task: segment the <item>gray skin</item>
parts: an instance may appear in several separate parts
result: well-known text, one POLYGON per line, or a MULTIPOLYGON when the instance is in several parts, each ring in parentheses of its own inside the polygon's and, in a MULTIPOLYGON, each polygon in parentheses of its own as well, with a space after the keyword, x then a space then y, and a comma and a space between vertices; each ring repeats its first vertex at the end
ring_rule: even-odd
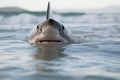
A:
POLYGON ((31 34, 30 34, 28 39, 29 43, 30 43, 35 46, 46 45, 55 45, 66 44, 74 42, 73 41, 71 37, 71 34, 65 29, 67 28, 63 27, 65 26, 56 21, 52 19, 49 19, 47 20, 42 23, 37 25, 31 32, 31 34))

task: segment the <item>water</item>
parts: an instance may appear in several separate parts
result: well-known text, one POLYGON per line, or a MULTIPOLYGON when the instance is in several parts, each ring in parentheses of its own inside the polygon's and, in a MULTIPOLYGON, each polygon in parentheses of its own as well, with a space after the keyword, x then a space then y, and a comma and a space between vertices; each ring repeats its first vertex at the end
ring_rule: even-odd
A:
POLYGON ((64 14, 66 15, 60 14, 54 14, 54 18, 65 25, 65 26, 71 30, 76 41, 80 42, 63 46, 49 47, 43 47, 39 50, 38 50, 30 45, 27 41, 27 34, 28 36, 30 30, 39 23, 43 21, 44 21, 45 17, 42 13, 42 15, 31 14, 27 13, 20 13, 22 14, 10 15, 5 15, 1 14, 0 17, 0 80, 119 80, 120 78, 120 14, 88 14, 82 15, 78 13, 79 14, 73 14, 73 16, 70 12, 70 15, 64 14))

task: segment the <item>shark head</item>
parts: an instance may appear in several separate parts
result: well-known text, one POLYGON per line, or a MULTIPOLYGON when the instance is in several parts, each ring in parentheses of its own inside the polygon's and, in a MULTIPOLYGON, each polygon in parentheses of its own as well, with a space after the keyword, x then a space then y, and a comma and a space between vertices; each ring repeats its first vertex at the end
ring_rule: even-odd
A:
POLYGON ((29 34, 29 39, 28 39, 31 44, 35 46, 44 45, 57 45, 69 43, 73 42, 68 31, 67 30, 64 26, 64 25, 53 19, 52 18, 52 12, 50 4, 50 2, 48 2, 47 14, 46 15, 46 20, 40 24, 39 23, 36 27, 35 26, 31 32, 30 36, 29 34))

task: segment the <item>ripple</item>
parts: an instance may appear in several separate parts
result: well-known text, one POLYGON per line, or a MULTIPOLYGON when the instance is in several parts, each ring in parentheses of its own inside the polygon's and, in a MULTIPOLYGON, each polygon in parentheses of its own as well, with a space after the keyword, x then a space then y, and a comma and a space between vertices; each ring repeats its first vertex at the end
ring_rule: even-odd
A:
MULTIPOLYGON (((120 67, 119 69, 120 63, 120 49, 119 51, 120 46, 119 23, 114 20, 113 16, 117 16, 115 15, 106 15, 104 14, 100 15, 92 14, 87 14, 83 16, 69 16, 65 18, 56 14, 59 17, 60 21, 64 22, 70 29, 72 32, 74 37, 73 38, 75 37, 77 43, 63 46, 62 49, 58 50, 54 49, 50 51, 46 54, 44 53, 45 51, 41 49, 37 54, 37 49, 33 47, 26 41, 27 37, 27 35, 32 27, 36 25, 37 24, 32 23, 31 24, 29 19, 33 19, 32 22, 37 21, 38 22, 42 20, 39 20, 44 17, 43 16, 39 17, 40 19, 37 18, 33 16, 25 14, 26 15, 18 15, 10 17, 6 17, 2 23, 5 23, 8 19, 14 21, 10 21, 9 24, 4 25, 0 25, 0 76, 0 80, 119 80, 120 78, 120 67), (21 21, 20 19, 21 19, 25 17, 27 15, 27 19, 25 19, 20 25, 21 21), (71 20, 74 20, 74 18, 78 18, 73 21, 76 23, 71 23, 71 20), (19 18, 19 20, 15 21, 15 17, 19 18), (102 19, 105 18, 105 20, 102 19), (56 52, 54 53, 55 50, 56 52)), ((3 19, 4 17, 0 18, 3 19)), ((116 15, 119 16, 119 14, 116 15)))

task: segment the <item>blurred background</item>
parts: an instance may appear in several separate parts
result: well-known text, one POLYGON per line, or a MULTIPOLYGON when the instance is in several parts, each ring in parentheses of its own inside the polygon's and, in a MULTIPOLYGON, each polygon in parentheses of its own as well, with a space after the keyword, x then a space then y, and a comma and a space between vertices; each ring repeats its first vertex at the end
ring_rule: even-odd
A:
POLYGON ((76 11, 74 10, 81 12, 79 11, 93 9, 99 10, 97 9, 109 8, 109 11, 111 7, 111 11, 115 8, 119 8, 120 4, 120 1, 118 0, 101 0, 103 1, 99 0, 91 0, 93 1, 87 0, 30 0, 32 1, 27 0, 23 1, 24 0, 16 0, 18 1, 14 0, 0 0, 0 5, 1 9, 3 7, 17 7, 32 11, 46 11, 47 2, 50 1, 51 1, 52 6, 53 10, 59 10, 66 11, 64 10, 70 11, 68 10, 74 11, 76 11))
MULTIPOLYGON (((41 22, 40 18, 35 17, 37 16, 42 16, 44 17, 46 13, 47 5, 47 4, 49 0, 30 0, 32 1, 27 0, 23 1, 24 0, 0 0, 0 23, 2 24, 6 24, 7 21, 7 24, 26 23, 25 24, 39 23, 40 20, 41 22), (15 16, 10 16, 10 15, 14 15, 15 16), (5 16, 9 16, 10 17, 5 17, 5 16), (25 19, 22 18, 24 18, 25 16, 25 19), (13 19, 16 18, 18 19, 13 19), (22 22, 21 20, 22 19, 22 22)), ((98 0, 91 0, 93 1, 87 0, 55 0, 50 0, 51 2, 52 7, 54 14, 53 18, 60 20, 61 16, 59 15, 66 16, 76 15, 91 14, 108 14, 106 13, 112 14, 116 14, 120 13, 120 1, 118 0, 102 0, 104 1, 98 0)), ((82 25, 82 22, 88 22, 88 23, 92 21, 93 22, 114 22, 115 19, 118 23, 119 18, 116 17, 120 17, 117 15, 113 16, 117 18, 114 19, 110 17, 107 17, 110 15, 104 16, 98 16, 92 15, 88 20, 88 15, 84 16, 82 16, 83 19, 77 19, 77 21, 81 22, 82 25)), ((74 21, 76 20, 75 18, 74 21)), ((42 19, 44 19, 43 17, 42 19)))

